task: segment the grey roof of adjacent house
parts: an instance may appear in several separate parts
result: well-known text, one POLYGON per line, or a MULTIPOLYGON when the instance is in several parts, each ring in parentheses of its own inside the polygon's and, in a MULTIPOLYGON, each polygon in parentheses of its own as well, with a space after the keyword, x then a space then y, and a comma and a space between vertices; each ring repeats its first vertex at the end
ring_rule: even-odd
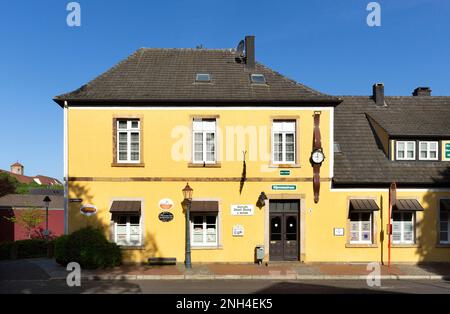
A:
POLYGON ((153 103, 175 104, 193 102, 198 104, 241 103, 260 105, 271 102, 279 104, 283 102, 312 104, 319 103, 335 105, 341 101, 339 98, 321 93, 294 81, 259 63, 252 69, 248 69, 244 62, 240 62, 236 57, 235 49, 164 49, 142 48, 101 75, 75 91, 58 96, 53 99, 61 106, 66 101, 71 105, 100 105, 104 103, 122 105, 130 101, 134 104, 145 103, 153 103), (264 74, 267 84, 254 84, 249 80, 252 73, 264 74), (211 77, 211 83, 195 82, 196 73, 209 73, 211 77))
POLYGON ((334 176, 333 181, 336 186, 369 185, 367 186, 381 185, 386 186, 395 180, 401 186, 450 186, 450 162, 436 161, 391 161, 385 153, 376 134, 369 121, 369 117, 375 120, 393 138, 440 138, 444 136, 450 139, 450 97, 421 96, 399 97, 385 97, 386 106, 377 106, 372 98, 368 96, 343 96, 344 101, 335 108, 335 141, 341 146, 341 152, 334 155, 334 176))
MULTIPOLYGON (((11 194, 0 197, 0 207, 25 208, 30 207, 28 208, 34 207, 41 208, 45 207, 45 203, 43 202, 44 196, 42 195, 18 194, 11 194)), ((55 209, 64 209, 64 196, 58 195, 50 195, 51 201, 48 208, 55 209)))

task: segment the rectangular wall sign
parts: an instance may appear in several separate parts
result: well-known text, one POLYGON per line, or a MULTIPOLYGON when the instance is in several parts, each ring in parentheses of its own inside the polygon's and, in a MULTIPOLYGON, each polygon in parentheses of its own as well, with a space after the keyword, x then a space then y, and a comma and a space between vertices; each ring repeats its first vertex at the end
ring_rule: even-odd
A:
POLYGON ((281 191, 279 190, 288 191, 293 191, 297 189, 297 186, 295 185, 272 185, 272 190, 281 191))
POLYGON ((242 204, 244 205, 231 205, 231 214, 235 216, 249 216, 254 215, 254 206, 252 205, 248 205, 242 204))

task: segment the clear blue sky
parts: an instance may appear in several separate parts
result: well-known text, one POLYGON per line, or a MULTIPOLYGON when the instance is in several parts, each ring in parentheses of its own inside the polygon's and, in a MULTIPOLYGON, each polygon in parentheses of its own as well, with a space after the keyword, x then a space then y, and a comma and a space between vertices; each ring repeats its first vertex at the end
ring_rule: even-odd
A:
POLYGON ((368 0, 288 1, 242 1, 228 0, 218 1, 204 0, 200 1, 94 0, 79 1, 82 11, 81 28, 71 28, 66 25, 66 5, 71 1, 59 0, 1 1, 0 20, 0 131, 2 147, 0 151, 0 169, 7 169, 12 162, 18 160, 24 164, 27 175, 43 174, 63 178, 63 112, 52 100, 53 96, 75 89, 101 73, 140 47, 194 47, 200 44, 207 48, 232 48, 247 34, 256 35, 256 55, 258 60, 287 76, 326 93, 342 95, 369 95, 373 82, 384 81, 387 95, 409 95, 416 86, 431 86, 434 95, 450 95, 450 1, 436 0, 378 0, 382 8, 382 27, 369 28, 366 23, 368 0))

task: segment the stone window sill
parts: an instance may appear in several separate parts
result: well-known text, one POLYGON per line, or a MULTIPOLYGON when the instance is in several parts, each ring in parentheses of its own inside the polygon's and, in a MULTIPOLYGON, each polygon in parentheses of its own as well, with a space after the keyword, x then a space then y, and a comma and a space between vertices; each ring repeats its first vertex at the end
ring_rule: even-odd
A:
POLYGON ((199 246, 191 246, 191 250, 221 250, 224 248, 221 246, 207 247, 199 246))
POLYGON ((376 244, 364 244, 348 243, 344 246, 347 248, 378 248, 378 245, 376 244))
POLYGON ((436 248, 450 248, 450 243, 440 243, 436 245, 436 248))
POLYGON ((141 168, 145 167, 145 163, 113 163, 112 162, 111 167, 132 167, 141 168))
POLYGON ((269 164, 269 168, 299 168, 301 167, 300 164, 269 164))
POLYGON ((188 163, 188 167, 191 168, 221 168, 221 163, 207 164, 209 163, 202 164, 204 163, 188 163))
POLYGON ((419 248, 421 247, 417 244, 392 244, 391 247, 394 248, 419 248))

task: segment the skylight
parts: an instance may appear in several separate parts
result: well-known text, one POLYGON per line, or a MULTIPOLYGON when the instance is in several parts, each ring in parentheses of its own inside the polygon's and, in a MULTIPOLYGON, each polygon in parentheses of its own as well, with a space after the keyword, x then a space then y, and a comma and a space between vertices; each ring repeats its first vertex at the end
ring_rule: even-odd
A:
POLYGON ((334 152, 336 153, 340 153, 342 152, 340 144, 336 142, 334 142, 334 152))
POLYGON ((209 73, 197 73, 196 76, 196 82, 209 82, 211 81, 211 77, 209 73))
POLYGON ((251 82, 255 84, 266 84, 266 82, 265 78, 263 74, 251 74, 251 82))

